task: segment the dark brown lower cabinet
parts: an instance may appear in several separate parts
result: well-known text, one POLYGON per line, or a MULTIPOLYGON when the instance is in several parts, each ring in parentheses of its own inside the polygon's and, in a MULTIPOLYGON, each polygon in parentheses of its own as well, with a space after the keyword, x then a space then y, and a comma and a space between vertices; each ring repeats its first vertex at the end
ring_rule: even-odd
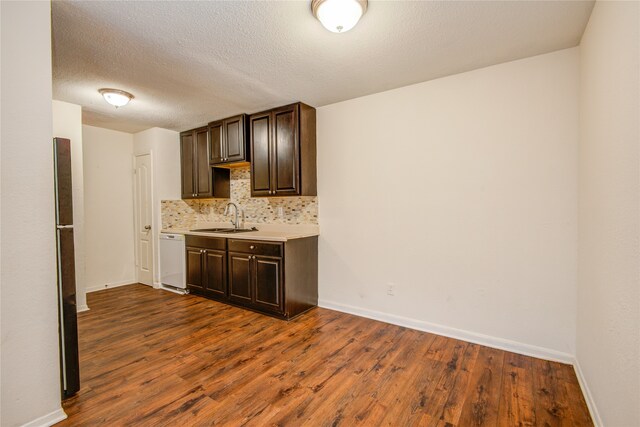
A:
POLYGON ((256 255, 253 258, 254 275, 255 283, 253 287, 254 293, 254 304, 262 309, 279 313, 283 312, 282 283, 282 268, 283 262, 281 258, 274 258, 256 255))
POLYGON ((229 275, 228 279, 229 285, 229 300, 236 303, 244 305, 250 305, 252 302, 252 294, 251 290, 252 284, 252 262, 250 255, 230 252, 228 255, 229 263, 229 275))
POLYGON ((187 288, 191 294, 192 293, 220 300, 225 300, 227 297, 227 266, 226 239, 214 238, 206 238, 189 236, 187 240, 186 252, 187 288))
POLYGON ((283 313, 282 294, 282 268, 283 262, 282 258, 229 252, 229 299, 234 302, 262 310, 277 313, 283 313))
POLYGON ((293 318, 317 305, 318 295, 318 257, 316 236, 290 240, 284 243, 235 239, 222 239, 188 235, 186 239, 187 275, 187 286, 193 293, 238 305, 257 311, 287 319, 293 318), (220 240, 224 241, 226 251, 221 250, 220 240), (216 240, 216 243, 206 243, 208 239, 216 240), (221 262, 226 262, 228 267, 222 267, 221 262), (205 249, 214 246, 218 249, 205 249))
POLYGON ((206 294, 219 298, 225 298, 227 293, 227 255, 225 251, 206 249, 205 252, 205 265, 206 277, 207 277, 205 290, 206 294))
POLYGON ((204 256, 202 248, 194 247, 186 247, 186 283, 190 292, 195 293, 204 293, 204 277, 203 273, 204 265, 204 256))

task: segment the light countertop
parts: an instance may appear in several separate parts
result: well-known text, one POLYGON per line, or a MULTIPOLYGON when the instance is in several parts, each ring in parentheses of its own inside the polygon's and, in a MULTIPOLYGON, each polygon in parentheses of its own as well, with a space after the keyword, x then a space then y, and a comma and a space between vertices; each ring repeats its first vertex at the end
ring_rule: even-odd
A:
MULTIPOLYGON (((259 240, 285 242, 289 240, 315 236, 319 236, 319 227, 316 225, 299 225, 277 224, 266 224, 246 223, 244 228, 256 227, 258 231, 235 233, 198 232, 185 229, 162 229, 160 233, 167 233, 213 237, 229 238, 241 240, 259 240)), ((192 229, 215 228, 232 228, 233 226, 229 223, 208 223, 195 225, 192 229)))

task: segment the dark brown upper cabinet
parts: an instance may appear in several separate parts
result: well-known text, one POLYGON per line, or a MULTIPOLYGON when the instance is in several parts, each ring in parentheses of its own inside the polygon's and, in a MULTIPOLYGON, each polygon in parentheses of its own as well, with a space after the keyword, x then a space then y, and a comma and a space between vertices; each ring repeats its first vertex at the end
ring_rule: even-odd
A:
POLYGON ((210 198, 214 197, 227 198, 230 196, 230 186, 229 171, 213 168, 209 165, 209 127, 204 127, 180 133, 181 163, 182 199, 201 198, 210 198))
POLYGON ((312 107, 302 103, 297 103, 254 114, 249 117, 249 132, 251 163, 251 193, 252 197, 265 196, 317 196, 316 177, 316 110, 312 107))
POLYGON ((248 122, 246 114, 240 115, 209 123, 210 151, 209 163, 212 165, 223 165, 244 162, 248 162, 250 158, 248 131, 247 126, 248 122))

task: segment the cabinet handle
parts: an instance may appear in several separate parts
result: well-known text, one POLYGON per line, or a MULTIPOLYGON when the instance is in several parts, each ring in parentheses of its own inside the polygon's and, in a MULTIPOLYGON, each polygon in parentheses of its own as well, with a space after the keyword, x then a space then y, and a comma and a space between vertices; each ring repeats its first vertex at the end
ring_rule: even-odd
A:
POLYGON ((255 247, 256 246, 252 245, 251 244, 250 249, 255 249, 255 247))

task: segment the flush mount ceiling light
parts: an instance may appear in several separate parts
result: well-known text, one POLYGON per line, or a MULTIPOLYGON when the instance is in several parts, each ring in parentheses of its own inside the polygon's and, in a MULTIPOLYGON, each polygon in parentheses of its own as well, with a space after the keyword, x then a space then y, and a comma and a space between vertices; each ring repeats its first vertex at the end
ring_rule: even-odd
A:
POLYGON ((134 96, 128 92, 116 89, 102 88, 104 89, 99 89, 99 93, 103 96, 106 101, 117 108, 128 104, 130 100, 134 98, 134 96))
POLYGON ((322 24, 325 28, 332 32, 341 33, 348 31, 354 27, 358 22, 362 15, 366 12, 368 4, 368 0, 312 0, 311 5, 313 14, 322 24))

